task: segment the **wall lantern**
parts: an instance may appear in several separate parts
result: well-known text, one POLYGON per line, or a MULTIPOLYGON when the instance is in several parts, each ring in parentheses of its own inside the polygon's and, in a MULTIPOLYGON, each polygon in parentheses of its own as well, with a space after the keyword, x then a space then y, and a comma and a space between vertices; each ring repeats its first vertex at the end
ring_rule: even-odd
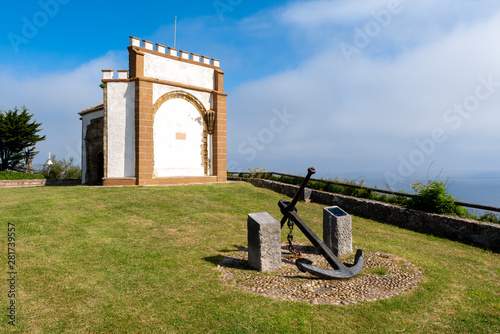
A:
POLYGON ((209 134, 212 135, 214 131, 215 125, 215 120, 216 114, 214 110, 208 110, 206 114, 207 128, 209 134))

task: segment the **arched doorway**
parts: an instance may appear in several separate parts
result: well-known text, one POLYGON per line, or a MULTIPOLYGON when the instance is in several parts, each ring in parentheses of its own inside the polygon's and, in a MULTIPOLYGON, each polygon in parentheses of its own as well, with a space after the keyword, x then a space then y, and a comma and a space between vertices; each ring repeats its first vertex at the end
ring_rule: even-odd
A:
POLYGON ((104 167, 103 144, 103 117, 91 120, 90 124, 88 125, 85 139, 86 157, 86 163, 85 184, 93 185, 98 184, 102 184, 104 175, 104 167))
POLYGON ((208 134, 206 129, 205 114, 205 109, 201 103, 193 96, 187 93, 180 91, 174 91, 161 96, 155 105, 155 111, 153 129, 154 155, 154 177, 192 176, 203 176, 208 175, 208 134))

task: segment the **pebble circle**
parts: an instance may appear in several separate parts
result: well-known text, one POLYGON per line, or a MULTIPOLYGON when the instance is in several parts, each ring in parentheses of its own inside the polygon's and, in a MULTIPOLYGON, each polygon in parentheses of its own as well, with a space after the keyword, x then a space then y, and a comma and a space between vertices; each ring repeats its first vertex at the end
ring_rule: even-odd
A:
MULTIPOLYGON (((419 269, 404 258, 381 252, 362 252, 365 262, 362 272, 358 275, 349 279, 322 279, 300 271, 295 264, 295 258, 286 246, 282 246, 282 269, 271 272, 260 272, 249 267, 247 248, 242 247, 237 251, 227 254, 217 266, 217 270, 221 272, 220 278, 228 285, 237 287, 246 291, 281 300, 299 301, 314 304, 348 305, 366 301, 374 301, 396 296, 404 292, 415 288, 423 276, 419 269)), ((293 246, 302 253, 302 257, 312 260, 317 267, 328 269, 332 269, 322 255, 318 255, 315 247, 298 244, 293 246)), ((352 264, 354 260, 353 255, 340 258, 345 264, 352 264)))

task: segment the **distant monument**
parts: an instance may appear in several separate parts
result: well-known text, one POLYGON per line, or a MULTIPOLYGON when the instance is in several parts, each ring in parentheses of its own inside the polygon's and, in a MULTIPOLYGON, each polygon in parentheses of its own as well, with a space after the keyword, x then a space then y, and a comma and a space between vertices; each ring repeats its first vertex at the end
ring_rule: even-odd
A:
POLYGON ((129 55, 129 70, 118 70, 115 78, 114 70, 103 70, 102 86, 104 95, 103 104, 79 112, 82 122, 82 184, 121 185, 150 185, 188 183, 223 182, 227 180, 226 170, 226 95, 223 91, 223 74, 219 60, 170 48, 130 36, 129 55))

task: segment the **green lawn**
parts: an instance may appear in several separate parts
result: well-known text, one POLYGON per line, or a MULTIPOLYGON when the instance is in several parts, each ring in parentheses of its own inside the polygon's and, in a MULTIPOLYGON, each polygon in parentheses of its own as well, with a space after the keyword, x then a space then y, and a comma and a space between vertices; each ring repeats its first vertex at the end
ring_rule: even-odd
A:
MULTIPOLYGON (((248 213, 266 211, 279 220, 278 201, 282 195, 244 183, 156 187, 95 188, 85 187, 57 187, 0 189, 0 221, 3 231, 0 239, 4 278, 0 290, 2 297, 2 321, 0 328, 5 332, 36 333, 500 333, 500 255, 452 241, 409 231, 353 216, 353 237, 355 245, 365 250, 387 252, 407 259, 422 271, 424 279, 415 290, 390 299, 347 306, 318 305, 280 301, 245 292, 223 284, 215 267, 226 251, 246 244, 246 221, 248 213), (16 328, 7 324, 8 290, 7 230, 9 221, 15 224, 16 278, 16 328)), ((322 205, 298 203, 300 216, 321 236, 322 205)), ((308 241, 299 231, 294 232, 295 241, 308 241)), ((286 232, 284 228, 281 239, 286 242, 286 232)))

